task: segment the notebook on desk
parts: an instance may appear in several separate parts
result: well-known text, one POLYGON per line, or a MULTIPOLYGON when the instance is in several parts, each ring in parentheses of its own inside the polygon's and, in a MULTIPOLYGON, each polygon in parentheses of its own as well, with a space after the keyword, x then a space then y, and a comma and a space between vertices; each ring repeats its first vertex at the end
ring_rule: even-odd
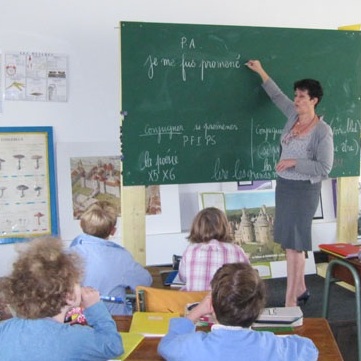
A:
POLYGON ((146 337, 162 337, 168 332, 168 328, 170 319, 176 317, 180 317, 180 313, 172 313, 150 312, 134 312, 129 332, 132 333, 138 333, 146 337))
POLYGON ((292 307, 275 307, 265 308, 254 323, 252 325, 253 328, 276 327, 290 327, 301 326, 303 323, 303 312, 299 306, 292 307))
POLYGON ((124 361, 134 350, 141 342, 144 338, 144 336, 140 334, 127 332, 119 332, 120 336, 121 335, 124 351, 122 355, 114 359, 108 360, 109 361, 114 361, 119 360, 124 361))
POLYGON ((361 250, 361 244, 341 243, 333 243, 331 244, 321 244, 320 243, 319 248, 323 251, 341 258, 356 258, 361 250))

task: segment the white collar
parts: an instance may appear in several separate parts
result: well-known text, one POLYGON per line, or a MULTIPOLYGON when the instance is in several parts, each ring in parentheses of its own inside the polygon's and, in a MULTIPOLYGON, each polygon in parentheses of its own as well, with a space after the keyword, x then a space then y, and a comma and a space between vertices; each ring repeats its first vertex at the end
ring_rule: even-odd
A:
POLYGON ((233 326, 218 324, 214 324, 211 326, 211 330, 224 329, 237 331, 242 330, 248 330, 251 328, 246 328, 239 326, 233 326))

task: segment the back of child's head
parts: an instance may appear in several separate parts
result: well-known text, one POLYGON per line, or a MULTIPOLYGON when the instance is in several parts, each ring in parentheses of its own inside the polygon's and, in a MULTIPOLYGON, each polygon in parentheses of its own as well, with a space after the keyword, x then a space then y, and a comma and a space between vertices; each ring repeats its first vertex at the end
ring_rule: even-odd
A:
POLYGON ((21 249, 18 259, 13 263, 13 271, 9 276, 4 278, 1 284, 5 300, 11 307, 18 317, 32 319, 48 317, 52 317, 60 313, 62 308, 67 305, 67 299, 73 295, 75 284, 80 283, 83 272, 83 266, 79 256, 65 248, 62 241, 59 239, 48 237, 31 240, 22 251, 21 249))
POLYGON ((265 286, 263 280, 260 278, 257 270, 253 269, 251 265, 243 263, 230 263, 224 265, 217 270, 211 282, 212 292, 212 302, 217 321, 221 324, 229 326, 235 326, 250 327, 257 318, 265 306, 266 298, 265 286))
POLYGON ((105 201, 98 201, 87 208, 81 217, 80 222, 81 227, 84 233, 100 238, 106 239, 111 235, 115 228, 117 221, 117 211, 115 207, 109 202, 105 201))
POLYGON ((191 243, 199 243, 208 242, 213 239, 215 239, 221 242, 231 242, 230 231, 230 227, 226 216, 224 212, 217 208, 213 207, 209 207, 202 210, 197 214, 192 223, 191 229, 188 238, 191 243))

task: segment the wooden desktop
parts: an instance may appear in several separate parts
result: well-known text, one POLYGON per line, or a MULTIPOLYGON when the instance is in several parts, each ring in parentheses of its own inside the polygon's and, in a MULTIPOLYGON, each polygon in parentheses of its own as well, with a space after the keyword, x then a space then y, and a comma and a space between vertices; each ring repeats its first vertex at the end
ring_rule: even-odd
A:
MULTIPOLYGON (((322 318, 305 318, 303 326, 295 327, 292 333, 312 339, 319 351, 319 361, 343 361, 343 359, 332 333, 332 332, 326 319, 322 318)), ((160 338, 158 337, 145 337, 142 341, 132 353, 128 356, 127 361, 165 361, 157 352, 157 348, 160 338)), ((132 320, 132 316, 112 316, 116 323, 118 331, 126 332, 129 331, 130 325, 132 320)), ((277 334, 282 334, 282 332, 277 332, 277 334)), ((290 331, 285 333, 290 334, 290 331)))

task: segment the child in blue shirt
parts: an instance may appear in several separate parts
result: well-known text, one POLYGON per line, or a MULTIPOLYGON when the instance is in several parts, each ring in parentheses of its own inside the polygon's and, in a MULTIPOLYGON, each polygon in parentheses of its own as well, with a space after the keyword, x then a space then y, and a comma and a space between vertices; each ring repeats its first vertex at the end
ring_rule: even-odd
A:
POLYGON ((210 360, 217 361, 228 360, 257 361, 287 361, 291 360, 298 361, 316 361, 318 357, 318 350, 310 339, 294 335, 280 337, 270 332, 253 331, 250 327, 257 318, 265 305, 265 287, 256 270, 246 263, 224 264, 215 274, 211 283, 212 291, 197 307, 193 308, 186 317, 171 319, 168 334, 159 342, 158 351, 165 360, 189 361, 197 360, 202 361, 210 360), (208 333, 195 330, 195 324, 201 317, 210 314, 211 313, 216 322, 208 333))
MULTIPOLYGON (((114 234, 116 229, 117 216, 117 212, 115 208, 111 203, 104 201, 98 201, 87 208, 81 217, 80 221, 80 225, 84 233, 75 238, 70 245, 71 249, 77 252, 83 258, 85 265, 85 274, 82 284, 93 287, 98 290, 103 295, 117 297, 125 301, 126 295, 126 289, 129 288, 134 292, 137 285, 150 286, 152 282, 152 278, 149 272, 138 263, 134 259, 130 253, 123 247, 107 239, 114 234)), ((125 303, 119 303, 108 301, 104 301, 107 308, 112 315, 132 314, 132 310, 128 308, 125 303)))
POLYGON ((93 361, 107 360, 118 356, 123 353, 122 341, 111 316, 102 302, 97 291, 89 287, 81 288, 80 281, 82 274, 82 264, 77 255, 64 249, 61 240, 50 238, 44 238, 31 241, 28 248, 23 252, 14 264, 12 274, 5 278, 1 285, 5 300, 15 313, 16 317, 0 322, 0 360, 5 361, 21 360, 38 361, 72 361, 93 361), (89 326, 72 325, 64 323, 65 314, 73 307, 78 307, 81 302, 89 326))

